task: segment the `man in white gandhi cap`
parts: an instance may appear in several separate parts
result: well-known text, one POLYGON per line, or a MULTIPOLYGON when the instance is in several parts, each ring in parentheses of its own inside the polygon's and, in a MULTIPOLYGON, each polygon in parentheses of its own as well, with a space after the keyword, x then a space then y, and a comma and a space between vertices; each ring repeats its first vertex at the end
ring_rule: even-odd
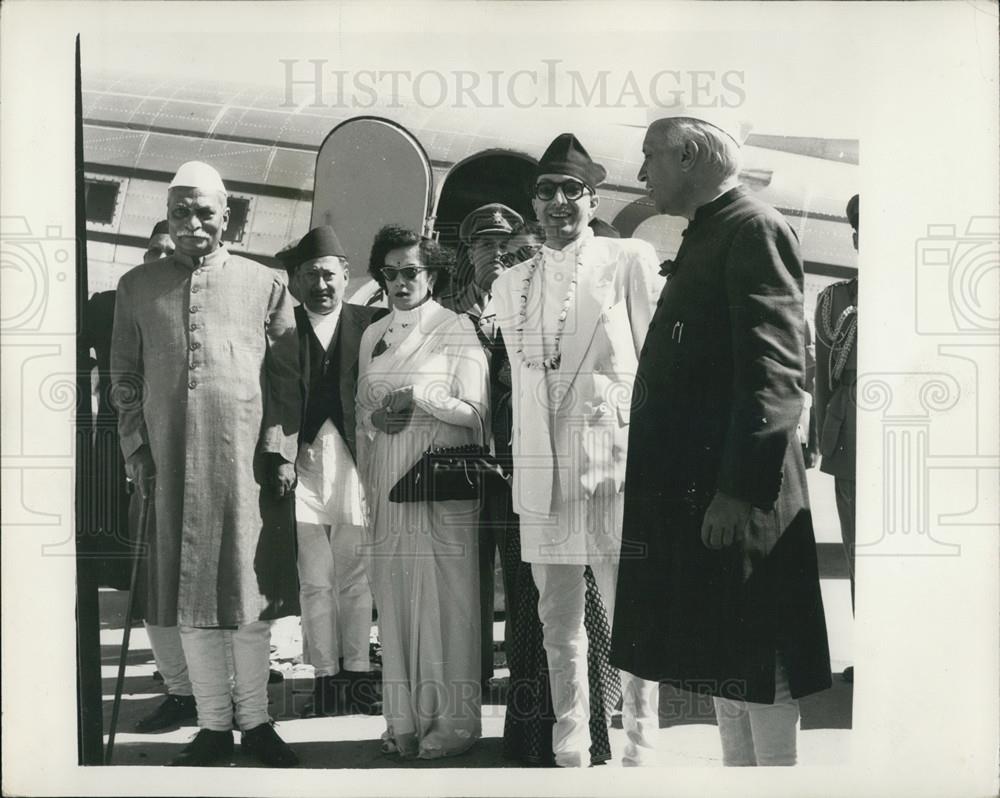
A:
POLYGON ((748 127, 716 110, 689 106, 656 110, 641 147, 644 159, 637 178, 645 182, 658 212, 688 219, 679 251, 662 269, 669 279, 658 301, 638 360, 632 406, 627 455, 621 560, 610 662, 633 675, 713 697, 725 766, 795 765, 800 698, 830 688, 830 660, 803 455, 796 433, 804 401, 805 360, 804 271, 797 236, 782 214, 753 195, 740 181, 742 149, 748 127))
POLYGON ((196 766, 225 763, 232 754, 234 707, 243 749, 265 764, 283 768, 297 763, 296 755, 273 731, 266 704, 271 620, 298 613, 291 500, 300 416, 298 346, 292 300, 280 272, 230 253, 221 241, 228 219, 227 192, 218 171, 203 162, 184 163, 168 188, 167 220, 176 251, 167 258, 131 269, 119 281, 111 355, 113 390, 126 469, 144 497, 151 497, 146 620, 162 626, 178 625, 198 709, 199 734, 170 764, 196 766))

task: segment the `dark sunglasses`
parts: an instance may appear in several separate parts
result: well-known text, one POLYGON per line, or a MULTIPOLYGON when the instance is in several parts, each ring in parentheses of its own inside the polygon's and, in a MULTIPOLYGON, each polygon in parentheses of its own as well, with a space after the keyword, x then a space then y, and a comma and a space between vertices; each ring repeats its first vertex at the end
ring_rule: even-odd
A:
POLYGON ((382 275, 386 282, 393 282, 400 274, 406 281, 411 281, 415 280, 419 272, 429 271, 426 267, 413 267, 411 266, 399 268, 386 266, 380 269, 382 275))
POLYGON ((567 200, 574 201, 580 199, 589 189, 585 184, 577 180, 572 179, 557 183, 548 180, 538 182, 534 187, 534 196, 540 200, 547 201, 554 198, 558 190, 562 191, 563 195, 567 200))

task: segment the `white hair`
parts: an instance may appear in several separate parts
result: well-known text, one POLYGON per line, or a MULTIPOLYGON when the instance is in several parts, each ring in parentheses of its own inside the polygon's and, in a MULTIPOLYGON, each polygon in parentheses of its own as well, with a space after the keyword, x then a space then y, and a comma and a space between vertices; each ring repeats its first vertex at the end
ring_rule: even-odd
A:
POLYGON ((673 118, 663 120, 662 144, 666 146, 680 147, 690 140, 698 146, 699 160, 721 180, 725 180, 735 176, 740 172, 742 165, 742 154, 740 148, 730 136, 708 123, 692 118, 673 118))

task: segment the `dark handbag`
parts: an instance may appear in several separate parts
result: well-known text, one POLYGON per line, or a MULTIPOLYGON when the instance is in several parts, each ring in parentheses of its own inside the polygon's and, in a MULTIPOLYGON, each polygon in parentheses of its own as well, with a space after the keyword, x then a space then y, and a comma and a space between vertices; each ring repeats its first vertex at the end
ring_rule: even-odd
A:
POLYGON ((482 428, 484 445, 470 444, 450 447, 428 448, 417 462, 389 491, 389 500, 396 503, 411 502, 422 502, 478 499, 498 490, 509 490, 509 484, 498 462, 485 444, 487 440, 484 420, 476 411, 482 428))

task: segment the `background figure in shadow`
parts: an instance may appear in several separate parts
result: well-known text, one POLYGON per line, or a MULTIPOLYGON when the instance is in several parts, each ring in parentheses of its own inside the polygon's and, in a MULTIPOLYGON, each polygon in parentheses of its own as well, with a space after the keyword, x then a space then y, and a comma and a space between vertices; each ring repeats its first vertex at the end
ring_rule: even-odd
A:
MULTIPOLYGON (((855 597, 856 453, 858 280, 856 276, 849 280, 836 283, 824 289, 818 297, 816 311, 816 416, 820 439, 821 471, 834 476, 836 501, 844 548, 849 570, 852 607, 853 612, 855 597)), ((854 195, 847 204, 846 213, 852 227, 853 244, 857 251, 859 243, 859 195, 854 195)), ((845 669, 843 676, 846 681, 853 682, 853 666, 845 669)))

